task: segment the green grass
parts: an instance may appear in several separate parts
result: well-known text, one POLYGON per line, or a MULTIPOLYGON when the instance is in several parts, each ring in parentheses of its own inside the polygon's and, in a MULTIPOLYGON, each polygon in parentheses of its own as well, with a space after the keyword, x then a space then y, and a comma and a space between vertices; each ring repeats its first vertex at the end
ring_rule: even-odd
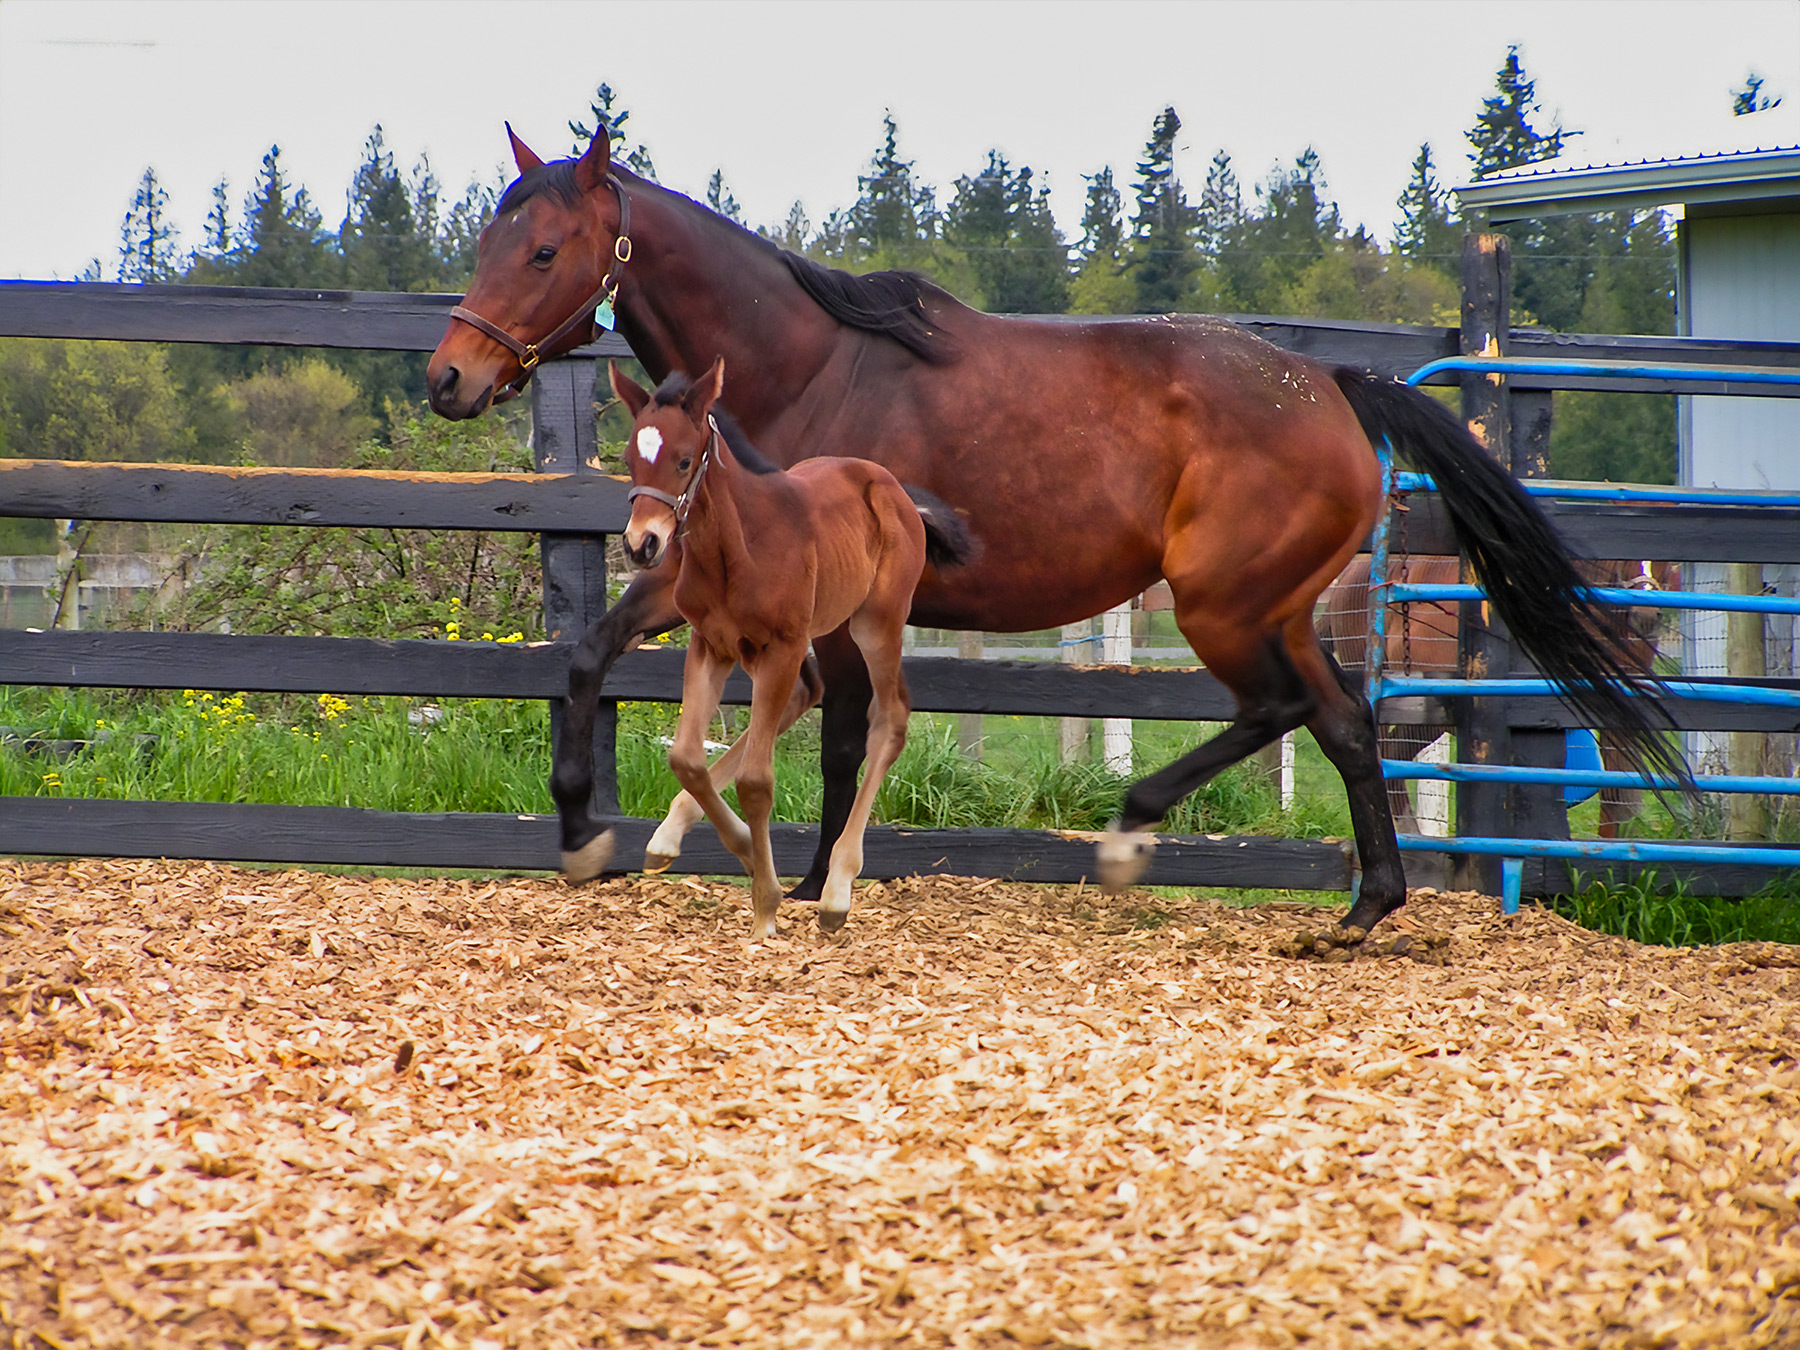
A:
POLYGON ((1594 881, 1576 894, 1554 898, 1552 909, 1586 928, 1648 944, 1683 947, 1746 941, 1800 942, 1800 887, 1791 879, 1777 880, 1756 895, 1740 899, 1691 895, 1679 881, 1664 885, 1650 872, 1630 883, 1594 881))
MULTIPOLYGON (((88 743, 79 753, 60 758, 25 751, 17 741, 0 748, 0 794, 354 806, 395 811, 550 812, 548 718, 542 702, 279 695, 0 688, 0 724, 44 738, 88 743)), ((1054 719, 990 717, 983 758, 972 758, 957 748, 954 716, 914 716, 907 747, 877 797, 877 820, 926 828, 1001 826, 1067 829, 1102 829, 1118 812, 1128 780, 1092 762, 1061 763, 1054 719)), ((1274 787, 1255 765, 1237 765, 1172 812, 1164 829, 1181 832, 1343 835, 1349 828, 1340 793, 1303 797, 1289 813, 1280 811, 1274 787)), ((665 758, 678 713, 673 704, 624 704, 617 737, 621 807, 631 816, 658 817, 678 790, 665 758)), ((798 724, 778 745, 776 817, 792 821, 817 820, 822 796, 817 713, 798 724)), ((1207 729, 1175 724, 1139 723, 1137 771, 1146 772, 1184 751, 1207 729)))

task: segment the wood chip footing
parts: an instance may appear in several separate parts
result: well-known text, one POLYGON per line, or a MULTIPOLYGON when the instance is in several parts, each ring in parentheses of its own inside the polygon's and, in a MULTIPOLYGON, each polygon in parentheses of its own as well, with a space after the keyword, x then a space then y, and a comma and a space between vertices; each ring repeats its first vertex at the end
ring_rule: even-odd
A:
POLYGON ((785 906, 783 938, 751 948, 743 889, 699 879, 629 879, 573 891, 554 881, 376 880, 200 865, 0 862, 0 1346, 541 1347, 666 1343, 774 1346, 1743 1347, 1800 1345, 1800 964, 1793 949, 1758 945, 1669 952, 1592 935, 1539 911, 1504 922, 1491 898, 1421 893, 1376 938, 1413 931, 1432 964, 1398 953, 1327 961, 1296 957, 1294 935, 1326 926, 1302 905, 1254 909, 940 878, 867 886, 841 939, 818 938, 807 905, 785 906))

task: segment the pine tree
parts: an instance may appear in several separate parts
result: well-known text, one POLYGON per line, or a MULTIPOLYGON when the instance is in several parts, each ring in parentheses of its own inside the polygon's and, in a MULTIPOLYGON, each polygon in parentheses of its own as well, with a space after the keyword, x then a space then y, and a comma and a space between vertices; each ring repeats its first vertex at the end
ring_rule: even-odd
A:
POLYGON ((734 196, 725 186, 721 169, 716 169, 709 180, 706 198, 706 205, 718 214, 741 224, 742 220, 741 208, 734 196))
POLYGON ((1197 213, 1197 243, 1202 253, 1214 259, 1218 257, 1227 240, 1244 218, 1241 190, 1228 153, 1222 149, 1212 158, 1197 213))
POLYGON ((1734 115, 1740 116, 1767 110, 1780 105, 1783 101, 1781 97, 1769 98, 1761 93, 1766 78, 1753 71, 1747 73, 1743 87, 1732 92, 1732 110, 1734 115))
POLYGON ((1261 212, 1243 215, 1227 233, 1220 251, 1217 272, 1221 297, 1228 306, 1247 313, 1278 313, 1288 303, 1301 274, 1341 243, 1342 231, 1337 206, 1324 195, 1325 184, 1318 154, 1309 147, 1286 169, 1277 167, 1256 190, 1261 212))
POLYGON ((222 176, 213 189, 213 205, 206 219, 203 249, 207 255, 217 258, 229 252, 231 245, 231 234, 228 180, 222 176))
POLYGON ((1459 268, 1462 228, 1454 219, 1450 194, 1444 190, 1434 172, 1430 144, 1424 143, 1412 166, 1412 175, 1404 192, 1397 201, 1402 216, 1394 237, 1394 251, 1415 262, 1426 263, 1441 271, 1456 275, 1459 268))
POLYGON ((505 181, 503 176, 494 186, 472 181, 463 194, 443 216, 435 237, 440 272, 446 285, 456 290, 465 288, 474 271, 477 246, 481 230, 491 215, 505 181))
POLYGON ((117 279, 122 282, 149 283, 171 282, 176 278, 177 230, 167 215, 168 195, 158 182, 153 168, 146 168, 122 225, 120 255, 117 279))
POLYGON ((418 229, 413 195, 396 169, 392 153, 386 148, 381 127, 377 124, 366 142, 364 158, 355 172, 348 195, 347 211, 337 235, 345 282, 354 290, 404 291, 430 284, 434 279, 431 237, 418 229))
POLYGON ((1198 213, 1188 204, 1174 168, 1175 139, 1182 125, 1173 107, 1167 107, 1154 121, 1144 159, 1137 164, 1132 254, 1127 267, 1135 288, 1134 312, 1161 313, 1178 309, 1187 296, 1188 283, 1201 264, 1194 244, 1198 213))
POLYGON ((811 234, 811 226, 802 202, 796 199, 791 206, 787 216, 781 224, 774 226, 758 226, 757 233, 782 248, 797 253, 802 253, 807 249, 811 234))
POLYGON ((964 253, 981 292, 981 303, 993 313, 1060 313, 1067 309, 1069 284, 1066 247, 1048 206, 1048 188, 1035 188, 1030 167, 1012 170, 1003 155, 993 150, 982 173, 956 179, 956 191, 945 214, 943 236, 946 243, 964 253))
POLYGON ((1122 197, 1115 185, 1111 167, 1105 167, 1095 174, 1083 176, 1087 187, 1082 225, 1083 235, 1076 249, 1084 260, 1100 256, 1116 256, 1123 240, 1122 197))
POLYGON ((230 257, 231 282, 240 285, 280 287, 314 287, 334 284, 336 269, 328 252, 320 215, 303 185, 290 191, 279 157, 278 144, 264 156, 257 182, 245 204, 245 232, 230 257))
POLYGON ((577 120, 570 121, 567 126, 575 139, 570 154, 576 157, 584 153, 599 128, 606 127, 615 160, 622 159, 627 167, 644 178, 655 179, 656 175, 653 163, 645 147, 640 143, 627 151, 624 147, 625 136, 622 130, 631 113, 622 108, 615 112, 616 94, 609 84, 603 82, 598 87, 589 111, 594 120, 593 126, 577 120))
POLYGON ((858 177, 859 200, 844 214, 843 252, 859 255, 854 261, 878 260, 886 265, 916 266, 922 247, 937 237, 938 217, 933 188, 914 182, 912 161, 901 160, 897 146, 897 125, 890 111, 883 118, 884 138, 871 160, 868 173, 858 177))
POLYGON ((1470 156, 1477 176, 1557 157, 1562 153, 1564 138, 1581 133, 1567 132, 1559 126, 1542 134, 1531 125, 1531 117, 1540 111, 1535 92, 1535 82, 1525 76, 1516 45, 1512 45, 1496 77, 1497 95, 1484 100, 1483 111, 1467 137, 1473 149, 1470 156))

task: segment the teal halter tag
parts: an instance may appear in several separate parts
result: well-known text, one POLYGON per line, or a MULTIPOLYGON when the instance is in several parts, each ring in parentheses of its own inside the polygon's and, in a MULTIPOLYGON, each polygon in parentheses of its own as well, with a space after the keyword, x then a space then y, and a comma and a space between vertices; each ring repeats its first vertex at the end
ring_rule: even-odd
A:
POLYGON ((615 326, 615 319, 610 297, 603 300, 596 308, 594 315, 595 323, 601 328, 611 332, 615 326))

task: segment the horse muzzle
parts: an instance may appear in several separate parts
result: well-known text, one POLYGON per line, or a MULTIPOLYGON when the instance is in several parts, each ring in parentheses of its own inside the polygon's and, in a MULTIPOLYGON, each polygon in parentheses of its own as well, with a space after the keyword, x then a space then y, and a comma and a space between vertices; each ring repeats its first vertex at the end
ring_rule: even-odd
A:
POLYGON ((628 528, 624 538, 624 550, 629 561, 636 567, 643 570, 654 568, 662 561, 668 551, 669 537, 656 529, 645 529, 639 534, 628 528))
POLYGON ((427 388, 429 403, 434 413, 450 421, 466 420, 481 415, 495 400, 495 390, 491 380, 484 385, 479 380, 466 377, 458 367, 447 363, 441 367, 427 368, 427 388))

